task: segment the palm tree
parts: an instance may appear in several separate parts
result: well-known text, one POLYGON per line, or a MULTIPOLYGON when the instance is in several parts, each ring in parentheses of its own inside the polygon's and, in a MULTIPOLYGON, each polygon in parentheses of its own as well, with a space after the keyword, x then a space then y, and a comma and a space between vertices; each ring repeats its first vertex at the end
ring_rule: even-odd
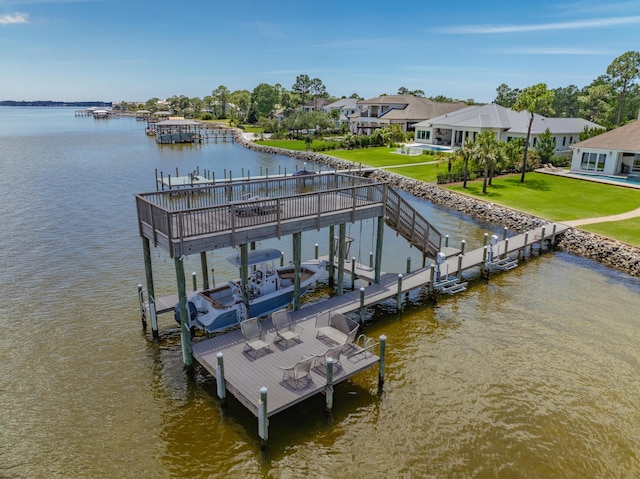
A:
POLYGON ((487 194, 487 187, 489 172, 489 170, 493 168, 499 157, 501 147, 494 133, 492 132, 486 131, 477 136, 472 146, 472 153, 473 159, 480 165, 481 163, 484 167, 483 194, 487 194))

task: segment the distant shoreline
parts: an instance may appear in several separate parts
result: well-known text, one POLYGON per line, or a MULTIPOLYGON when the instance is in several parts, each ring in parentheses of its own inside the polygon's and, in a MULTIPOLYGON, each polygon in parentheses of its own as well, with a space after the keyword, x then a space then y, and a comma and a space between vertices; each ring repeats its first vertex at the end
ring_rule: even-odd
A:
POLYGON ((36 101, 23 101, 5 100, 0 102, 0 106, 43 107, 90 107, 94 106, 99 107, 112 107, 112 102, 94 101, 81 101, 77 102, 55 101, 42 100, 36 101))

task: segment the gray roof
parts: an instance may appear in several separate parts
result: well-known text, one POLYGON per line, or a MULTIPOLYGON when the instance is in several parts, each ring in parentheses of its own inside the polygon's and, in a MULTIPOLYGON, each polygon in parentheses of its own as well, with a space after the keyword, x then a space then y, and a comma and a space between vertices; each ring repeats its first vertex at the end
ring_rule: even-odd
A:
POLYGON ((355 110, 356 106, 357 99, 353 98, 348 98, 344 99, 341 99, 329 104, 324 106, 325 109, 342 109, 355 110))
POLYGON ((640 153, 640 121, 635 121, 615 129, 590 138, 572 145, 573 148, 592 148, 640 153))
MULTIPOLYGON (((516 134, 527 134, 530 115, 527 111, 518 112, 493 103, 488 105, 472 106, 439 116, 417 124, 416 127, 440 127, 461 129, 468 128, 476 128, 488 130, 501 130, 516 134)), ((592 122, 579 118, 548 118, 541 115, 535 114, 531 134, 540 134, 548 128, 555 134, 581 132, 586 125, 591 128, 600 126, 592 122)))
POLYGON ((372 99, 356 102, 360 105, 393 105, 402 106, 402 108, 394 108, 386 112, 378 118, 393 121, 419 121, 439 116, 465 107, 466 103, 443 103, 435 102, 427 98, 408 95, 389 95, 377 97, 372 99))

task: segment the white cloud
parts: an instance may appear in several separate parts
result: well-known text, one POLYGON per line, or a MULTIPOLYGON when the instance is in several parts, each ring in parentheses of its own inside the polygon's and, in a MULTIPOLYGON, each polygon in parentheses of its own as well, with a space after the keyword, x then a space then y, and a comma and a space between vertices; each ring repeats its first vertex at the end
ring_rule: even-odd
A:
POLYGON ((450 27, 443 27, 435 28, 431 30, 438 33, 455 34, 488 34, 511 33, 542 31, 607 27, 640 23, 640 16, 630 16, 626 17, 616 17, 597 19, 541 24, 507 25, 466 25, 450 27))
POLYGON ((16 13, 10 14, 0 15, 0 25, 18 24, 22 24, 29 23, 29 15, 26 13, 16 13))

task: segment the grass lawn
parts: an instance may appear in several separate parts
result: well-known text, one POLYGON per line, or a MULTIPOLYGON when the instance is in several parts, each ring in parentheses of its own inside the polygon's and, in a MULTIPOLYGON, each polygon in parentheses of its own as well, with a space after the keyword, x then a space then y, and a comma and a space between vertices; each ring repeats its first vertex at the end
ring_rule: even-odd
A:
POLYGON ((640 191, 621 187, 532 172, 525 175, 525 183, 520 183, 520 174, 512 175, 493 179, 493 187, 488 187, 486 195, 482 194, 482 179, 469 183, 466 190, 459 184, 448 186, 451 190, 510 207, 554 221, 558 221, 605 216, 622 213, 640 207, 640 191))
POLYGON ((616 239, 623 242, 637 246, 640 246, 640 218, 634 218, 628 220, 612 222, 606 222, 580 226, 581 229, 612 238, 616 239))
POLYGON ((421 155, 411 156, 396 154, 396 148, 382 147, 347 150, 332 150, 325 152, 326 154, 357 163, 361 163, 368 166, 382 168, 390 166, 421 163, 435 161, 436 157, 433 155, 421 155))

